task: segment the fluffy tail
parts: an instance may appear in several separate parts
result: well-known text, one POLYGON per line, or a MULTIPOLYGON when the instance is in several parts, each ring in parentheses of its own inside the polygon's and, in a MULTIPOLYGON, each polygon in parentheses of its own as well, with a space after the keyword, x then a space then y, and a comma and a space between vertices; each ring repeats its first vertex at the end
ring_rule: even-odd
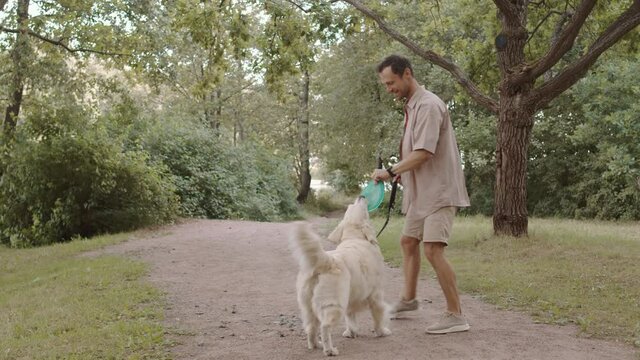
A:
POLYGON ((310 227, 307 223, 299 222, 295 224, 289 240, 290 246, 294 253, 294 255, 298 260, 301 269, 314 269, 319 270, 329 268, 332 263, 332 258, 326 253, 322 247, 320 237, 310 229, 310 227))

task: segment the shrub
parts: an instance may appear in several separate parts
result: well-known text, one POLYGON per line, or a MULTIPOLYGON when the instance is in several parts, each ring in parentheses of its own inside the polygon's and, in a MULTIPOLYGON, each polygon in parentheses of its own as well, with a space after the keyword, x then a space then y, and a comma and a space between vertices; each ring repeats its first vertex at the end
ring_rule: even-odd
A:
MULTIPOLYGON (((125 150, 96 124, 89 125, 85 124, 86 130, 75 126, 63 127, 44 135, 34 136, 33 127, 18 132, 10 153, 3 160, 3 175, 0 184, 0 221, 2 242, 18 247, 47 244, 67 240, 75 236, 89 236, 100 233, 124 231, 147 225, 161 223, 169 220, 176 214, 177 206, 173 185, 162 177, 163 170, 157 166, 148 166, 146 153, 125 150)), ((45 119, 53 123, 65 123, 65 119, 45 119)), ((44 119, 34 119, 36 124, 44 119)))
POLYGON ((150 153, 153 161, 164 164, 168 168, 180 199, 182 215, 189 217, 224 218, 239 218, 263 221, 283 219, 296 216, 298 211, 286 160, 277 158, 259 145, 251 143, 235 147, 224 143, 218 133, 207 127, 194 123, 178 123, 170 119, 150 125, 145 134, 141 135, 144 148, 150 153))

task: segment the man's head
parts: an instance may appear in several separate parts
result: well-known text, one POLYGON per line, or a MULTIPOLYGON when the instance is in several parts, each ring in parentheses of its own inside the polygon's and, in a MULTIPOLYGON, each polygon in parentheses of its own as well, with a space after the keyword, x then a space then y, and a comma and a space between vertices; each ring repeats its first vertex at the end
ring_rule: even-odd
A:
POLYGON ((412 93, 415 87, 412 67, 408 59, 398 55, 391 55, 386 58, 378 65, 377 70, 381 81, 389 93, 393 93, 396 98, 408 98, 412 93))

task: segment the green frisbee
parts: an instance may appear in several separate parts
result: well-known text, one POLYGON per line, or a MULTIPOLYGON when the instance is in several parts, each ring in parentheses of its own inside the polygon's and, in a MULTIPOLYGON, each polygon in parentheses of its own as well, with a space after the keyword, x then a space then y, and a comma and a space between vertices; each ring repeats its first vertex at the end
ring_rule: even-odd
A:
POLYGON ((370 180, 367 185, 362 191, 360 195, 364 197, 367 201, 368 212, 371 212, 375 210, 379 207, 382 202, 384 198, 384 193, 385 191, 384 184, 381 180, 377 184, 372 180, 370 180))

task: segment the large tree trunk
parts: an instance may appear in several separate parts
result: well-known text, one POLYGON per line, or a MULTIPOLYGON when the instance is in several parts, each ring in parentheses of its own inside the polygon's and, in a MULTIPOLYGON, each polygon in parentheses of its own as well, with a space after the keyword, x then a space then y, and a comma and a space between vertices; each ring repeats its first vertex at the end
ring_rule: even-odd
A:
POLYGON ((527 206, 527 192, 526 181, 529 141, 531 132, 534 108, 527 105, 527 99, 533 86, 532 82, 514 86, 505 80, 514 69, 522 68, 525 62, 524 49, 528 35, 526 28, 527 6, 527 0, 512 0, 511 3, 518 16, 509 17, 502 13, 497 14, 503 25, 503 31, 496 40, 498 65, 504 78, 500 85, 500 97, 498 113, 496 153, 496 179, 494 195, 494 210, 493 217, 494 233, 501 235, 522 236, 527 234, 528 221, 527 206))
POLYGON ((298 203, 305 203, 310 191, 311 176, 310 171, 310 160, 309 137, 309 113, 308 109, 310 80, 308 70, 304 71, 302 87, 300 94, 300 107, 297 121, 299 146, 299 179, 300 185, 297 199, 298 203))
POLYGON ((493 219, 494 233, 501 235, 520 236, 527 235, 528 220, 527 205, 527 176, 528 148, 533 122, 533 112, 522 105, 522 97, 519 93, 514 95, 501 97, 500 110, 497 127, 496 164, 496 179, 494 195, 495 202, 493 219))
POLYGON ((11 57, 13 65, 13 74, 10 93, 10 102, 6 109, 3 125, 3 130, 8 139, 12 138, 17 122, 21 107, 24 89, 24 82, 26 67, 26 61, 25 57, 28 56, 29 47, 27 29, 28 31, 28 14, 29 0, 20 0, 18 3, 17 13, 18 17, 18 27, 20 31, 16 35, 16 40, 13 48, 11 52, 11 57))

